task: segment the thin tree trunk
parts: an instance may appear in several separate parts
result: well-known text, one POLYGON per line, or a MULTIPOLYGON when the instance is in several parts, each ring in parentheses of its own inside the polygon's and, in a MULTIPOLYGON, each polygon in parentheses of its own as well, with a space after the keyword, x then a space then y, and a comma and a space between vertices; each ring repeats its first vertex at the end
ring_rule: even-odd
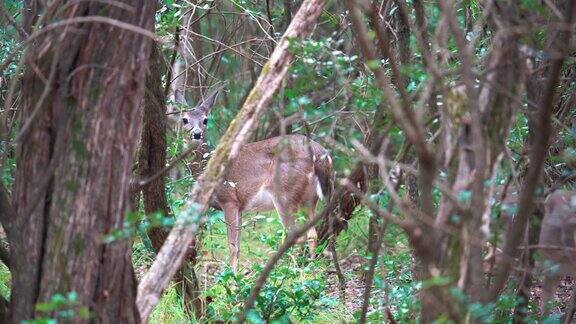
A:
MULTIPOLYGON (((144 99, 143 127, 138 155, 138 167, 136 173, 139 179, 144 180, 157 174, 163 170, 166 163, 166 139, 167 123, 165 93, 162 83, 162 77, 164 70, 157 46, 153 46, 150 59, 151 64, 146 79, 146 93, 144 99)), ((188 255, 189 262, 185 262, 175 277, 179 294, 184 301, 187 311, 199 319, 203 313, 202 305, 199 295, 199 286, 194 269, 194 265, 196 253, 193 243, 188 255)), ((160 176, 149 182, 142 188, 144 209, 147 216, 159 212, 165 217, 172 217, 165 190, 166 186, 164 176, 160 176)), ((153 227, 147 233, 157 254, 169 233, 167 229, 160 227, 153 227)))

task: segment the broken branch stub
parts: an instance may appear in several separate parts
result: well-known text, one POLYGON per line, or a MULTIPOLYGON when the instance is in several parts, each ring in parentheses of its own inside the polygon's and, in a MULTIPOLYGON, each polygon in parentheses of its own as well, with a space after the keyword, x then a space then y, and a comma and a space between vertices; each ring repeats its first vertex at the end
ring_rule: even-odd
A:
POLYGON ((175 226, 170 233, 152 266, 142 279, 138 287, 137 305, 142 321, 146 321, 154 307, 158 302, 162 293, 182 263, 190 244, 194 238, 198 229, 204 221, 202 214, 207 209, 212 193, 221 180, 227 165, 254 130, 259 117, 266 109, 285 76, 293 57, 288 49, 290 41, 301 39, 310 34, 323 9, 324 0, 305 0, 262 71, 254 87, 239 112, 226 131, 208 164, 206 169, 195 184, 186 207, 185 215, 180 215, 175 226))

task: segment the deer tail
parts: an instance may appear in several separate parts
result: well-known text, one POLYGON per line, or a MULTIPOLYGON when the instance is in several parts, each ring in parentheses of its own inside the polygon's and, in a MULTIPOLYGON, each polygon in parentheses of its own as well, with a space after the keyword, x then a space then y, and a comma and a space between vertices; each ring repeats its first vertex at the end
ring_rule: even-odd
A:
POLYGON ((318 197, 325 198, 329 200, 333 190, 334 185, 332 177, 332 159, 326 152, 315 161, 314 166, 314 172, 318 180, 319 188, 317 188, 318 197))

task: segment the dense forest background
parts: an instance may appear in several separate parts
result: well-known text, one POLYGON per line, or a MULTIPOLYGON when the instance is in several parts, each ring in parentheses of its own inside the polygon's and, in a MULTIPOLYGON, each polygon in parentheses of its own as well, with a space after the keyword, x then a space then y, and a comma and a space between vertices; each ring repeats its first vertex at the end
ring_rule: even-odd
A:
POLYGON ((554 0, 340 0, 201 0, 179 1, 102 0, 84 1, 1 0, 0 7, 0 321, 37 323, 72 322, 315 322, 569 322, 576 303, 572 294, 575 263, 576 197, 573 193, 576 161, 576 96, 575 1, 554 0), (297 227, 286 233, 276 211, 246 214, 242 219, 239 269, 230 268, 224 214, 208 205, 239 145, 291 133, 306 135, 329 150, 333 165, 333 193, 321 201, 313 218, 298 210, 297 227), (205 139, 213 151, 195 146, 182 120, 186 113, 212 100, 205 139), (314 259, 297 238, 315 225, 320 242, 314 259))

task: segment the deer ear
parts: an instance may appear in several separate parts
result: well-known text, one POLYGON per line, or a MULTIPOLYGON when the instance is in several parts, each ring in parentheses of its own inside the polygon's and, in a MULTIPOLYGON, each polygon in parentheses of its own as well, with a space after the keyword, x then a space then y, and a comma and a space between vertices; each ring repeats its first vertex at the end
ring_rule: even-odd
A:
POLYGON ((186 105, 188 105, 185 97, 182 91, 180 90, 175 90, 175 99, 176 103, 177 103, 188 106, 186 105))
POLYGON ((214 104, 219 93, 219 91, 215 91, 215 92, 205 99, 201 104, 196 107, 196 109, 200 109, 200 110, 204 111, 205 114, 208 114, 212 108, 214 104))

